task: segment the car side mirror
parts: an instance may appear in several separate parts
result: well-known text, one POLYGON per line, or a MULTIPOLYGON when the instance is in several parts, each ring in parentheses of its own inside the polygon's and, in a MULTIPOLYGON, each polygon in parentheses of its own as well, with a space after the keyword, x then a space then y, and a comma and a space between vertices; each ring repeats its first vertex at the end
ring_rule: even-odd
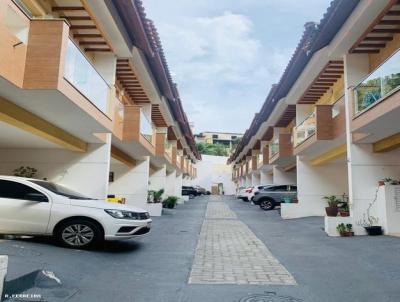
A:
POLYGON ((29 193, 25 195, 25 199, 27 200, 39 202, 48 202, 48 198, 43 194, 39 193, 29 193))

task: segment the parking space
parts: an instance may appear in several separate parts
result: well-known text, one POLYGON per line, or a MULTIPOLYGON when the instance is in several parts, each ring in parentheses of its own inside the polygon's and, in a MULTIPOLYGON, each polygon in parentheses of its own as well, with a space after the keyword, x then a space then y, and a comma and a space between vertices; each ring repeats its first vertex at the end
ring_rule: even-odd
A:
MULTIPOLYGON (((83 251, 60 248, 50 240, 38 239, 0 240, 0 254, 10 255, 8 281, 28 273, 43 270, 53 273, 61 282, 51 287, 38 286, 25 292, 38 293, 50 301, 168 301, 202 301, 251 301, 256 298, 261 301, 332 302, 376 301, 397 302, 399 294, 400 269, 394 264, 400 262, 400 255, 396 252, 400 247, 400 239, 387 236, 371 237, 333 238, 327 236, 321 228, 322 218, 316 217, 288 220, 282 220, 277 210, 265 211, 249 203, 227 196, 218 201, 211 197, 197 197, 174 209, 165 211, 163 216, 155 218, 152 232, 141 240, 109 243, 94 251, 83 251), (252 234, 252 240, 266 247, 273 257, 277 259, 296 281, 297 285, 267 284, 189 284, 189 276, 196 264, 195 255, 205 217, 207 204, 221 204, 225 206, 209 209, 208 220, 218 221, 219 225, 212 231, 221 249, 232 251, 234 242, 223 238, 224 233, 219 231, 227 226, 223 223, 235 221, 241 229, 233 228, 229 236, 240 241, 239 235, 246 228, 246 234, 252 234)), ((239 266, 250 260, 243 254, 232 262, 239 266)), ((251 244, 247 242, 243 248, 250 250, 251 244)))

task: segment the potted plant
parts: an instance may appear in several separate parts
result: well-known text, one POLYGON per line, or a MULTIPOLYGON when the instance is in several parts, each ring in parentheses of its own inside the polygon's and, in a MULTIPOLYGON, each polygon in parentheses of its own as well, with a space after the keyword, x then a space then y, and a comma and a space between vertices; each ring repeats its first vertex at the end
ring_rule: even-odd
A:
POLYGON ((336 228, 339 233, 341 237, 347 237, 354 236, 354 232, 352 230, 352 224, 348 224, 340 223, 336 228))
POLYGON ((328 202, 328 207, 325 207, 326 213, 328 217, 336 217, 338 214, 338 205, 342 201, 335 196, 333 195, 330 196, 325 196, 322 198, 328 202))
POLYGON ((374 204, 377 200, 378 193, 379 189, 379 187, 375 190, 375 195, 374 199, 369 205, 366 211, 367 212, 363 214, 363 218, 358 221, 357 222, 358 225, 362 226, 366 230, 367 234, 371 236, 382 235, 383 233, 382 227, 378 225, 379 221, 379 219, 378 218, 371 215, 370 214, 371 209, 374 204))
POLYGON ((21 166, 13 171, 14 176, 29 178, 34 178, 37 172, 37 169, 27 166, 21 166))
POLYGON ((388 177, 383 179, 384 185, 388 185, 392 184, 393 180, 393 179, 388 177))
POLYGON ((347 195, 345 194, 344 193, 341 201, 338 205, 339 216, 340 215, 342 217, 346 217, 350 216, 349 207, 349 200, 347 195))
POLYGON ((170 196, 164 200, 163 203, 163 207, 166 208, 172 209, 173 208, 176 206, 178 199, 178 197, 174 196, 170 196))
POLYGON ((148 191, 148 197, 147 199, 148 203, 161 203, 162 199, 162 195, 164 194, 164 189, 161 189, 157 191, 153 190, 148 191))

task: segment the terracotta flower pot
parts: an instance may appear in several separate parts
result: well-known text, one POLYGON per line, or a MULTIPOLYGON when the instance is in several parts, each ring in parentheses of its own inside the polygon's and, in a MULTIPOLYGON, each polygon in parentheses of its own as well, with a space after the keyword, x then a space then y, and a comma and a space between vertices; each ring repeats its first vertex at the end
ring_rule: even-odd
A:
POLYGON ((346 232, 341 232, 340 235, 342 237, 349 237, 354 236, 354 232, 350 231, 350 232, 348 231, 344 231, 346 232))
POLYGON ((338 207, 325 207, 326 213, 328 217, 336 217, 338 214, 338 207))
POLYGON ((349 211, 347 211, 339 210, 339 213, 341 217, 346 217, 350 216, 349 211))
POLYGON ((386 183, 382 180, 378 181, 378 183, 379 186, 384 186, 385 184, 386 183))

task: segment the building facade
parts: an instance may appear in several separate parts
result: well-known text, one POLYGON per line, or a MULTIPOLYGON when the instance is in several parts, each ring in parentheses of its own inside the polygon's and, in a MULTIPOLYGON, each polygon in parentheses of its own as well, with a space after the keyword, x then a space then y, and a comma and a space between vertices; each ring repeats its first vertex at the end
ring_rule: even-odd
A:
POLYGON ((22 166, 36 168, 36 178, 43 178, 63 184, 92 198, 106 199, 109 194, 125 198, 126 202, 146 209, 148 190, 164 188, 166 195, 181 196, 182 181, 196 178, 196 162, 201 158, 196 148, 194 139, 175 84, 172 80, 155 26, 146 16, 141 1, 53 0, 2 0, 0 4, 0 33, 2 40, 0 47, 0 174, 12 175, 14 170, 22 166))
POLYGON ((281 211, 282 218, 292 218, 312 216, 324 216, 326 204, 324 196, 348 196, 350 204, 350 217, 325 217, 325 231, 330 235, 337 236, 336 226, 340 223, 351 223, 357 235, 366 234, 363 226, 369 217, 382 227, 385 234, 400 235, 400 188, 393 180, 391 185, 380 186, 379 182, 387 177, 397 181, 400 177, 400 96, 399 90, 400 82, 399 50, 400 46, 400 6, 397 1, 350 0, 342 1, 333 1, 319 24, 307 23, 304 33, 280 81, 274 85, 261 109, 252 122, 241 143, 229 159, 233 166, 232 176, 237 185, 278 184, 298 183, 298 203, 282 204, 281 211))
POLYGON ((195 139, 196 143, 220 144, 231 148, 236 143, 243 137, 243 134, 237 133, 214 132, 202 132, 200 133, 195 135, 195 139))

